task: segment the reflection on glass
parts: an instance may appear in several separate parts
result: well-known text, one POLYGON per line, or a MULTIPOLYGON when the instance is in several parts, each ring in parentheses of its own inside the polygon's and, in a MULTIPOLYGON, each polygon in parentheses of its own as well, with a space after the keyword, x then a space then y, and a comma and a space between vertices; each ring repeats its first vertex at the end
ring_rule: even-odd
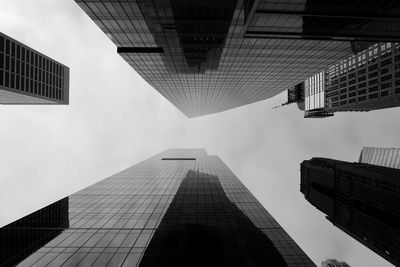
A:
POLYGON ((86 188, 37 212, 0 229, 1 257, 0 265, 37 266, 137 266, 142 260, 144 265, 150 265, 161 260, 174 263, 181 259, 187 266, 209 266, 207 260, 218 266, 224 265, 283 266, 294 264, 305 266, 315 266, 307 256, 217 156, 210 156, 202 149, 175 149, 166 151, 86 188))
POLYGON ((140 266, 245 266, 288 266, 268 237, 260 230, 252 222, 226 195, 222 186, 217 176, 190 170, 182 182, 168 209, 148 246, 141 262, 140 266))
POLYGON ((0 265, 8 266, 16 264, 33 252, 37 250, 61 233, 65 229, 69 227, 69 216, 68 211, 69 207, 68 196, 31 214, 26 216, 19 220, 0 228, 0 265))

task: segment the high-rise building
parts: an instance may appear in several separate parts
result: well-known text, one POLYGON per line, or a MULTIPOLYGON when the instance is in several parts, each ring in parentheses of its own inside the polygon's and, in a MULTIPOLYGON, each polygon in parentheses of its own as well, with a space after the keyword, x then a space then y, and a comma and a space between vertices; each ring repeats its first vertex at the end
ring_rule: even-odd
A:
POLYGON ((398 148, 391 148, 369 147, 363 147, 363 148, 360 154, 359 161, 361 163, 366 163, 374 165, 384 166, 386 167, 400 169, 400 149, 398 148))
POLYGON ((0 104, 69 104, 69 68, 58 62, 17 41, 6 35, 0 32, 0 104))
POLYGON ((269 98, 296 84, 324 68, 352 54, 362 50, 374 41, 398 41, 400 37, 397 30, 400 26, 400 2, 392 0, 382 2, 370 1, 361 1, 355 2, 343 0, 336 1, 318 0, 296 1, 272 0, 179 0, 153 1, 75 0, 79 5, 116 45, 118 53, 150 84, 188 117, 192 117, 219 112, 269 98))
POLYGON ((221 160, 218 156, 209 156, 204 149, 170 149, 84 189, 0 229, 0 265, 37 266, 77 266, 234 266, 315 266, 309 258, 221 160))
POLYGON ((301 163, 301 191, 309 202, 318 209, 327 215, 327 219, 340 229, 370 249, 396 266, 400 266, 400 170, 391 168, 362 163, 353 163, 324 158, 312 158, 301 163))
POLYGON ((350 265, 345 262, 342 261, 340 262, 335 259, 328 259, 326 260, 321 263, 321 267, 350 267, 350 265))
MULTIPOLYGON (((301 108, 300 109, 305 111, 304 117, 308 118, 333 116, 335 112, 352 111, 368 111, 396 107, 400 107, 400 43, 376 43, 368 48, 317 73, 311 76, 304 81, 295 86, 290 88, 288 92, 292 91, 299 87, 304 87, 304 97, 296 99, 301 108)), ((289 98, 286 104, 291 103, 289 98)))

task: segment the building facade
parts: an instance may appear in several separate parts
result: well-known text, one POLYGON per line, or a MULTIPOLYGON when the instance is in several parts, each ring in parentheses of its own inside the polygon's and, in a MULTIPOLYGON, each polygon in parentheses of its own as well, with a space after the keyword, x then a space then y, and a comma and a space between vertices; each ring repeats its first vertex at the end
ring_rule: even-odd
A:
POLYGON ((69 68, 62 64, 48 57, 25 45, 0 32, 0 104, 69 104, 69 68))
POLYGON ((400 43, 377 43, 372 45, 368 48, 313 75, 300 84, 303 84, 305 89, 304 99, 297 100, 300 102, 304 101, 305 105, 305 117, 308 118, 333 116, 335 112, 352 111, 368 111, 396 107, 400 107, 400 43))
POLYGON ((360 154, 359 161, 361 163, 365 163, 369 164, 382 166, 392 168, 400 169, 400 149, 398 148, 390 148, 368 147, 363 147, 363 148, 360 154))
POLYGON ((400 266, 400 228, 399 224, 400 204, 400 170, 391 168, 361 163, 353 163, 324 158, 312 158, 301 163, 301 186, 300 190, 311 204, 327 215, 327 219, 340 229, 370 249, 396 266, 400 266))
POLYGON ((80 191, 0 229, 0 265, 41 266, 48 264, 53 266, 191 266, 315 266, 310 259, 228 168, 218 156, 209 156, 204 149, 170 149, 80 191))
POLYGON ((373 41, 395 41, 400 39, 397 30, 400 26, 400 4, 395 0, 378 3, 373 1, 353 2, 341 0, 335 2, 316 0, 299 1, 267 0, 194 0, 190 1, 184 0, 150 1, 74 0, 117 46, 117 51, 144 79, 188 117, 194 117, 223 111, 269 98, 296 84, 324 68, 352 54, 360 51, 373 41))
POLYGON ((345 262, 342 261, 340 262, 335 259, 328 259, 326 260, 321 263, 321 267, 350 267, 350 265, 345 262))

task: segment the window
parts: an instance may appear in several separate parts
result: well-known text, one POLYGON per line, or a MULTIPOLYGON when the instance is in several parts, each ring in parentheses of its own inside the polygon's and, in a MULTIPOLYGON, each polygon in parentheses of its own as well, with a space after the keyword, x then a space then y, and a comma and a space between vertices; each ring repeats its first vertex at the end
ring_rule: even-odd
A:
POLYGON ((10 40, 6 39, 6 54, 8 54, 9 56, 10 52, 10 40))
POLYGON ((9 87, 9 73, 7 72, 5 72, 5 86, 8 87, 9 87))
POLYGON ((360 83, 358 86, 358 88, 362 88, 366 87, 366 82, 362 82, 364 83, 360 83))
POLYGON ((391 82, 387 83, 381 85, 381 89, 384 89, 389 88, 393 85, 392 84, 391 82))
POLYGON ((20 45, 18 43, 16 47, 17 51, 17 59, 21 59, 20 49, 20 45))
POLYGON ((15 57, 15 44, 13 41, 11 44, 11 56, 15 57))
POLYGON ((0 52, 3 52, 4 50, 4 39, 5 41, 4 37, 0 36, 0 52))
POLYGON ((378 91, 378 86, 374 86, 369 88, 369 92, 373 92, 378 91))
POLYGON ((381 65, 382 67, 388 65, 392 63, 392 59, 387 59, 383 61, 382 60, 381 65))
POLYGON ((390 75, 382 76, 381 78, 381 82, 386 81, 392 78, 392 74, 388 74, 390 75))
POLYGON ((374 80, 369 81, 369 85, 373 85, 378 83, 378 79, 374 79, 374 80))
POLYGON ((378 76, 378 72, 372 72, 374 73, 370 73, 368 76, 368 78, 372 78, 378 76))
POLYGON ((369 69, 369 73, 370 72, 378 68, 378 64, 374 64, 374 65, 369 66, 368 71, 369 69))
POLYGON ((13 88, 15 87, 15 75, 13 74, 11 74, 10 83, 10 87, 13 88))

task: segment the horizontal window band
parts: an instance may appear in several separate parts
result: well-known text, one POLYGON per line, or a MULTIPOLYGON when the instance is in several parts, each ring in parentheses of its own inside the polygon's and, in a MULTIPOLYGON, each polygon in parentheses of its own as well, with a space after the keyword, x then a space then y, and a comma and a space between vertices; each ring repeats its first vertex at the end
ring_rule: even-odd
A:
POLYGON ((360 19, 390 20, 397 20, 398 18, 397 14, 383 14, 380 12, 375 12, 373 7, 369 7, 373 10, 365 11, 358 9, 356 13, 348 10, 345 12, 340 11, 338 12, 329 10, 322 8, 318 11, 309 12, 305 11, 287 10, 256 10, 255 13, 258 14, 262 14, 285 15, 291 15, 309 17, 339 18, 360 19))
POLYGON ((162 47, 118 47, 117 49, 117 53, 164 53, 164 51, 162 47))
POLYGON ((345 35, 345 34, 339 35, 341 34, 316 33, 311 33, 291 32, 269 31, 246 31, 244 37, 244 38, 277 39, 294 39, 317 40, 342 41, 373 42, 373 41, 384 42, 399 42, 400 38, 399 36, 371 35, 367 35, 357 34, 353 35, 349 34, 345 35))

